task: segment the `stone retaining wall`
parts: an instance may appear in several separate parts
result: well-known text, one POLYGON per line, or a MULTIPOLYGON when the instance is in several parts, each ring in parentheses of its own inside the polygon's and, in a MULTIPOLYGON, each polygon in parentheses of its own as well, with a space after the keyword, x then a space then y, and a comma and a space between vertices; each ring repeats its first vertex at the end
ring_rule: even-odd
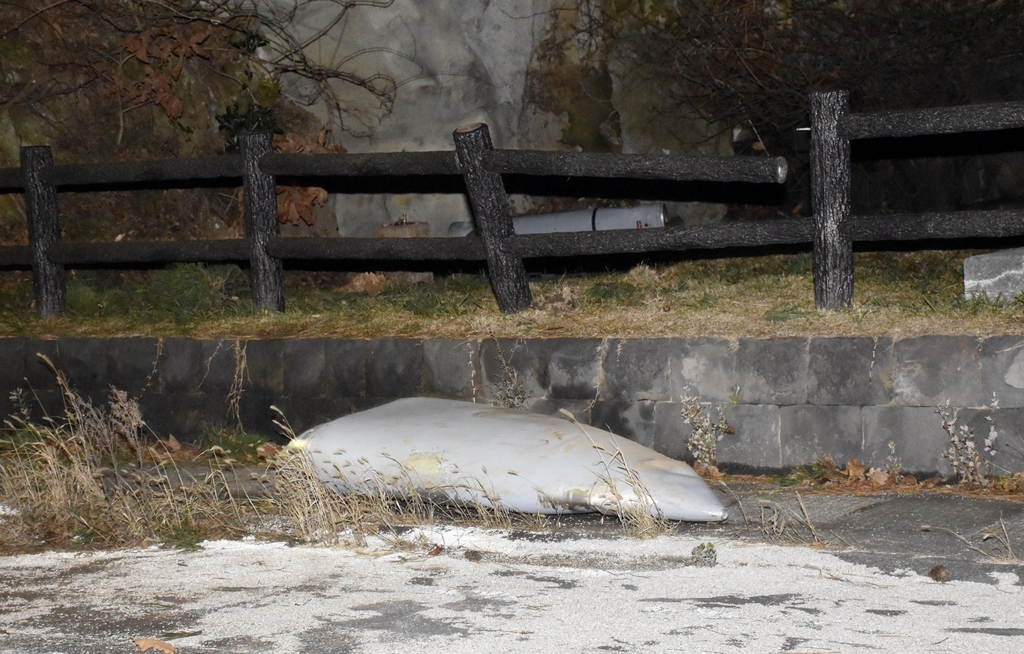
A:
POLYGON ((36 354, 44 354, 65 373, 77 392, 103 402, 111 385, 139 397, 145 419, 158 435, 170 434, 196 440, 210 427, 231 424, 227 403, 233 389, 241 389, 240 418, 246 429, 275 434, 269 405, 281 407, 296 430, 405 396, 426 395, 488 402, 496 399, 504 376, 498 353, 505 357, 525 389, 531 410, 553 414, 564 407, 582 421, 605 428, 672 456, 684 457, 687 428, 682 422, 680 396, 687 391, 707 402, 721 403, 736 433, 719 443, 719 461, 738 467, 773 469, 808 463, 827 455, 842 463, 856 457, 869 466, 884 466, 892 440, 908 471, 951 473, 942 455, 948 439, 934 407, 946 401, 963 409, 959 419, 983 439, 995 424, 1003 449, 996 462, 1013 470, 1024 470, 1024 461, 1005 446, 1024 447, 1024 337, 925 336, 894 341, 888 338, 790 338, 769 340, 708 338, 497 340, 330 339, 224 340, 125 338, 0 339, 0 406, 6 416, 12 409, 11 390, 22 387, 30 398, 37 418, 41 411, 60 412, 63 403, 54 375, 36 354), (995 394, 999 408, 989 406, 995 394))

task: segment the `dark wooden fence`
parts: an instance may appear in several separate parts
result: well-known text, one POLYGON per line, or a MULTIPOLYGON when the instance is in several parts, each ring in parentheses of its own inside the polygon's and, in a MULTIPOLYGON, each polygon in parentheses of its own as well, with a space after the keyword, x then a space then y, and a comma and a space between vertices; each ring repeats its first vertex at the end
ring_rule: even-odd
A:
POLYGON ((30 244, 0 248, 0 266, 32 267, 37 310, 43 317, 63 311, 66 266, 152 263, 248 261, 254 307, 271 311, 284 310, 282 260, 485 260, 500 310, 511 313, 529 307, 532 300, 523 263, 524 258, 656 251, 771 244, 778 229, 725 226, 518 236, 513 232, 511 211, 501 174, 759 183, 782 183, 788 170, 784 158, 699 157, 672 155, 630 155, 494 150, 486 124, 474 124, 455 130, 455 151, 366 154, 274 154, 270 134, 258 133, 241 137, 241 155, 199 159, 55 166, 48 146, 21 148, 21 168, 0 169, 0 192, 24 192, 30 244), (275 186, 277 176, 311 181, 315 178, 375 176, 461 176, 465 182, 477 228, 475 236, 456 238, 280 238, 275 186), (126 184, 188 187, 199 181, 219 180, 235 187, 241 179, 245 200, 244 239, 159 242, 61 243, 57 198, 59 189, 91 190, 126 184))
POLYGON ((814 262, 815 302, 818 309, 841 309, 851 305, 854 287, 854 264, 852 245, 854 241, 903 241, 1017 236, 1024 235, 1024 212, 1016 210, 961 211, 914 214, 851 215, 850 204, 851 167, 851 141, 859 139, 892 138, 1002 130, 1024 127, 1024 102, 972 105, 919 110, 849 114, 847 91, 811 94, 812 139, 811 144, 812 205, 814 216, 814 262))
POLYGON ((788 170, 783 158, 711 157, 494 150, 486 124, 472 124, 454 131, 455 151, 367 154, 274 154, 269 133, 242 136, 242 155, 199 159, 54 166, 48 146, 26 147, 21 150, 21 168, 0 169, 0 192, 24 192, 30 245, 0 247, 0 266, 32 267, 37 309, 44 316, 60 312, 64 307, 65 266, 140 263, 248 261, 254 307, 274 311, 284 310, 282 260, 486 261, 494 294, 502 311, 516 312, 532 304, 523 261, 528 258, 802 244, 814 244, 815 305, 820 309, 840 309, 851 305, 853 290, 853 242, 1024 236, 1024 211, 979 211, 871 216, 850 215, 850 140, 1024 128, 1024 103, 989 104, 911 111, 849 114, 846 92, 813 93, 810 98, 812 122, 811 159, 813 220, 801 218, 662 229, 516 235, 502 174, 580 177, 759 183, 782 183, 788 170), (460 238, 280 238, 276 212, 276 177, 311 180, 317 177, 406 176, 462 176, 472 208, 478 235, 460 238), (241 183, 245 193, 245 239, 165 242, 61 243, 57 204, 58 188, 85 190, 128 184, 188 187, 201 180, 223 180, 226 186, 241 183))

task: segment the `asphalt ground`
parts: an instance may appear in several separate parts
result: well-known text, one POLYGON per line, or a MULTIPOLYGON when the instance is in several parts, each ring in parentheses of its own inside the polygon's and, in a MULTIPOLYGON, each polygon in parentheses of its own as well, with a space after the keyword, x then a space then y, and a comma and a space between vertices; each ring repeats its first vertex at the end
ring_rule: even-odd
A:
POLYGON ((294 547, 281 543, 216 541, 191 552, 157 547, 96 553, 48 553, 0 557, 0 652, 138 652, 133 638, 156 638, 181 652, 535 652, 865 652, 1008 652, 1024 650, 1024 533, 1024 501, 939 492, 857 495, 736 484, 715 486, 730 511, 730 520, 718 525, 681 524, 675 534, 646 540, 625 537, 615 519, 581 515, 552 521, 541 531, 495 531, 447 526, 403 529, 399 537, 373 538, 362 547, 294 547), (713 543, 715 562, 694 554, 703 543, 713 543))

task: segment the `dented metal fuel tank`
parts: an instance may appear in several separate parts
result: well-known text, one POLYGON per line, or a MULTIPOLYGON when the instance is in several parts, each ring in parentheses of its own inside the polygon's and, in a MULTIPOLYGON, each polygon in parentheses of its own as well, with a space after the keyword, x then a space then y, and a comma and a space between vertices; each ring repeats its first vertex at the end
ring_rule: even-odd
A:
POLYGON ((467 402, 428 398, 408 398, 344 417, 308 430, 291 445, 309 450, 322 478, 343 492, 384 492, 405 496, 413 492, 444 501, 500 507, 510 511, 547 514, 597 512, 612 514, 643 508, 658 518, 703 522, 726 520, 727 512, 717 496, 687 464, 600 429, 569 420, 467 402))

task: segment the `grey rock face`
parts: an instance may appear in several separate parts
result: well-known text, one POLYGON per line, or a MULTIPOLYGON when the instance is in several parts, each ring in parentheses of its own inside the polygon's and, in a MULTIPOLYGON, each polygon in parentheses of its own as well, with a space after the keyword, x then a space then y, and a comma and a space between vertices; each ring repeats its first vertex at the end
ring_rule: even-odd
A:
POLYGON ((964 291, 967 298, 985 295, 992 299, 999 297, 1003 299, 1010 299, 1024 293, 1024 248, 1014 249, 968 257, 964 261, 964 291))

